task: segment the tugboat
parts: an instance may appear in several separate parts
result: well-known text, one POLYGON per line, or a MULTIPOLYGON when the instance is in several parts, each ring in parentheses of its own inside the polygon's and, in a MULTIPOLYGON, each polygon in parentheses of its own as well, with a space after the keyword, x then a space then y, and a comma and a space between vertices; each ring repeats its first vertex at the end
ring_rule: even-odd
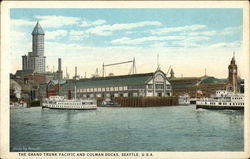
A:
POLYGON ((244 110, 244 94, 242 93, 238 93, 232 92, 225 90, 220 90, 216 91, 215 95, 213 95, 209 98, 202 98, 196 101, 196 109, 202 108, 205 109, 222 110, 226 109, 233 110, 244 110))

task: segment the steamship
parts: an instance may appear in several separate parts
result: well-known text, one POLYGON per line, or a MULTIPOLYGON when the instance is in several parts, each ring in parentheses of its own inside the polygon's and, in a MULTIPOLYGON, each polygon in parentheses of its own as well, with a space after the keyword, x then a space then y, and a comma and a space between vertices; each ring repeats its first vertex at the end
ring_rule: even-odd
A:
POLYGON ((213 95, 209 98, 203 98, 196 101, 196 109, 202 108, 205 109, 222 110, 226 109, 233 110, 244 110, 244 94, 242 93, 238 93, 232 92, 225 90, 219 90, 217 91, 216 91, 215 95, 213 95))
MULTIPOLYGON (((85 110, 93 110, 97 109, 97 104, 96 99, 77 99, 76 96, 76 88, 77 68, 75 68, 75 82, 74 89, 75 95, 74 99, 65 99, 64 96, 51 96, 48 98, 43 99, 42 106, 42 108, 57 109, 64 109, 85 110)), ((59 85, 59 91, 60 89, 60 83, 59 85)), ((59 67, 60 65, 60 60, 59 62, 59 67)))
POLYGON ((244 110, 244 95, 243 93, 239 93, 238 84, 237 67, 235 59, 235 58, 234 54, 233 57, 228 67, 229 75, 229 83, 226 90, 220 90, 216 91, 215 95, 213 95, 209 98, 203 98, 196 101, 196 108, 213 109, 221 109, 240 110, 244 110))
POLYGON ((92 110, 97 109, 97 105, 96 100, 92 99, 84 99, 86 100, 78 99, 72 99, 70 100, 66 99, 62 96, 50 96, 50 97, 43 100, 42 108, 57 109, 67 109, 84 110, 92 110))

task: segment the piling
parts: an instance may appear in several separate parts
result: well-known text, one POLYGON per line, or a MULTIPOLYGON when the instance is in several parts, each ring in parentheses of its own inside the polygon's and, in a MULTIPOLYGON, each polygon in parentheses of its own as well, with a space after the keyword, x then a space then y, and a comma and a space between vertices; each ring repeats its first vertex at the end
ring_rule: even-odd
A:
MULTIPOLYGON (((115 97, 111 100, 121 105, 121 107, 143 107, 166 106, 171 106, 178 105, 178 97, 177 97, 171 96, 173 97, 115 97)), ((97 98, 97 106, 100 106, 104 98, 97 98)))

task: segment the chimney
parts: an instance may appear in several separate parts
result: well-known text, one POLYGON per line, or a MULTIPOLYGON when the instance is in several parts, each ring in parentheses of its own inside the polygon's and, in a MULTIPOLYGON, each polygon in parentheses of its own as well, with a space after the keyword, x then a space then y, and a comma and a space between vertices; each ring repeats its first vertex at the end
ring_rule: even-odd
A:
POLYGON ((77 75, 77 67, 75 67, 75 78, 77 75))
POLYGON ((58 58, 58 71, 61 72, 61 58, 58 58))

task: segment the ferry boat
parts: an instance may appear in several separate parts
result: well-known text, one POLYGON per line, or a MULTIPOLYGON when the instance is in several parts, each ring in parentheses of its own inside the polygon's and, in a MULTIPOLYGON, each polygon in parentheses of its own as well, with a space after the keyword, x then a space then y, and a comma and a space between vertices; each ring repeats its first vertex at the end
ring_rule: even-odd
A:
POLYGON ((178 101, 179 105, 189 105, 190 103, 190 96, 187 94, 182 95, 184 96, 178 96, 178 101))
POLYGON ((202 108, 205 109, 221 110, 225 109, 234 110, 244 110, 244 94, 242 93, 231 92, 226 90, 220 90, 216 91, 215 95, 213 95, 209 98, 203 98, 196 101, 196 109, 202 108))
POLYGON ((70 100, 66 99, 62 96, 51 96, 48 98, 44 99, 42 104, 42 108, 57 109, 68 109, 85 110, 92 110, 97 109, 97 105, 96 100, 92 99, 72 99, 70 100))

